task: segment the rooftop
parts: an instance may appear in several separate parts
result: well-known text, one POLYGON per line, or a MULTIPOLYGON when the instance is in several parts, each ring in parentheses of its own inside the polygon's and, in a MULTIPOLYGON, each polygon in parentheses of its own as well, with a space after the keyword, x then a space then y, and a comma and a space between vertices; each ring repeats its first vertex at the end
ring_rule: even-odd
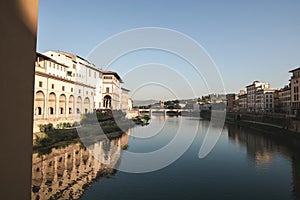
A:
POLYGON ((103 71, 103 75, 114 75, 122 84, 123 82, 121 78, 118 74, 118 73, 111 71, 103 71))
POLYGON ((300 67, 297 68, 289 71, 291 73, 292 73, 296 71, 300 70, 300 67))

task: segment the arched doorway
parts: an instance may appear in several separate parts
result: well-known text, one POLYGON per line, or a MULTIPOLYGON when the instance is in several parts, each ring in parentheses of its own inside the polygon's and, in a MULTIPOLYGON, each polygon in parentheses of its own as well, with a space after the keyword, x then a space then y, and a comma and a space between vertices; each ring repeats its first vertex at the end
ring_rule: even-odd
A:
POLYGON ((105 95, 104 98, 103 102, 103 106, 106 108, 111 108, 111 96, 109 95, 105 95))
POLYGON ((62 115, 66 114, 66 96, 63 94, 61 94, 59 98, 59 114, 62 115))
POLYGON ((79 95, 77 98, 76 105, 76 114, 80 114, 81 112, 82 103, 82 99, 79 95))
POLYGON ((55 92, 54 94, 53 92, 49 94, 48 105, 49 115, 54 115, 56 111, 55 112, 56 106, 56 97, 55 92))
POLYGON ((88 97, 87 96, 84 100, 84 111, 86 115, 90 110, 90 101, 88 97))
POLYGON ((69 100, 69 105, 68 112, 69 114, 73 114, 74 104, 74 99, 73 95, 70 95, 69 100))
POLYGON ((40 117, 44 114, 43 112, 45 101, 45 96, 43 92, 41 91, 37 91, 35 95, 35 102, 34 100, 35 107, 34 105, 35 110, 35 114, 38 118, 39 115, 40 117))

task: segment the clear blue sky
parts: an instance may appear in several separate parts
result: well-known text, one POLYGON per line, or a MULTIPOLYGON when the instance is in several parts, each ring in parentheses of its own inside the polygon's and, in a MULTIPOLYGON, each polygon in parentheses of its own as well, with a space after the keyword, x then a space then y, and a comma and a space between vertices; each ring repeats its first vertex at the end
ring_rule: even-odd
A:
MULTIPOLYGON (((229 1, 216 0, 204 1, 198 0, 190 1, 166 0, 162 1, 136 0, 127 1, 123 0, 116 1, 86 0, 40 0, 39 8, 38 42, 37 49, 40 53, 49 50, 61 50, 87 57, 90 51, 107 38, 122 31, 134 28, 147 27, 160 27, 174 29, 190 36, 203 46, 217 65, 224 81, 226 92, 237 92, 255 80, 269 82, 273 88, 279 88, 287 84, 290 76, 289 71, 300 64, 300 1, 294 0, 229 1)), ((172 56, 152 52, 148 55, 138 53, 116 62, 117 66, 126 65, 128 70, 129 66, 143 64, 143 58, 149 62, 160 62, 164 60, 172 60, 172 56), (156 58, 166 55, 166 59, 156 58)), ((159 90, 148 87, 146 96, 141 93, 137 98, 146 99, 150 98, 149 93, 159 90)), ((112 67, 124 76, 127 71, 112 67)), ((182 97, 190 97, 190 94, 185 94, 183 89, 182 93, 177 96, 182 97)), ((163 64, 174 65, 176 58, 171 61, 167 61, 163 64)), ((205 90, 198 90, 197 95, 205 94, 205 90)), ((130 89, 134 86, 129 85, 130 89)))

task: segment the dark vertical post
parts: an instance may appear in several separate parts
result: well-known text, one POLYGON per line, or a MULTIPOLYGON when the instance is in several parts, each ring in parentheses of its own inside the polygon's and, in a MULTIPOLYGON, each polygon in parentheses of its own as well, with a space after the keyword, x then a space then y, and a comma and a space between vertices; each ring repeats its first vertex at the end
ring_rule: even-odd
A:
POLYGON ((31 198, 31 161, 32 151, 33 105, 34 67, 36 47, 36 34, 38 10, 38 0, 0 0, 0 37, 1 39, 0 48, 1 68, 0 66, 1 115, 1 137, 0 144, 1 158, 0 156, 1 163, 0 167, 1 175, 1 190, 0 199, 19 199, 25 200, 31 198))

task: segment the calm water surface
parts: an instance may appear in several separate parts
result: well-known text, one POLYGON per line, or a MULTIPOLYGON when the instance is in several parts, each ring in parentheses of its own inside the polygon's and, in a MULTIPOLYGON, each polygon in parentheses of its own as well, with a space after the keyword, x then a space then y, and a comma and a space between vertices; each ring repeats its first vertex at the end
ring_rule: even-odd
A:
MULTIPOLYGON (((157 116, 152 118, 149 126, 136 127, 130 130, 120 138, 112 140, 111 143, 133 152, 147 152, 159 149, 167 144, 174 136, 179 127, 183 134, 190 134, 198 128, 197 135, 193 143, 182 157, 166 168, 153 172, 138 174, 127 173, 114 170, 100 163, 90 155, 88 150, 80 147, 78 143, 59 150, 53 150, 50 154, 42 156, 33 155, 33 184, 32 199, 50 199, 50 197, 58 199, 130 199, 244 199, 277 199, 281 200, 288 199, 300 199, 300 167, 299 142, 294 139, 270 136, 252 129, 239 127, 235 125, 226 125, 217 144, 210 154, 203 159, 198 159, 198 153, 207 129, 210 122, 193 118, 183 117, 166 118, 157 116), (154 135, 148 139, 138 138, 133 136, 145 137, 150 135, 154 135)), ((122 151, 111 150, 109 143, 100 142, 87 149, 98 149, 100 153, 102 162, 113 162, 117 164, 122 162, 122 151)))

